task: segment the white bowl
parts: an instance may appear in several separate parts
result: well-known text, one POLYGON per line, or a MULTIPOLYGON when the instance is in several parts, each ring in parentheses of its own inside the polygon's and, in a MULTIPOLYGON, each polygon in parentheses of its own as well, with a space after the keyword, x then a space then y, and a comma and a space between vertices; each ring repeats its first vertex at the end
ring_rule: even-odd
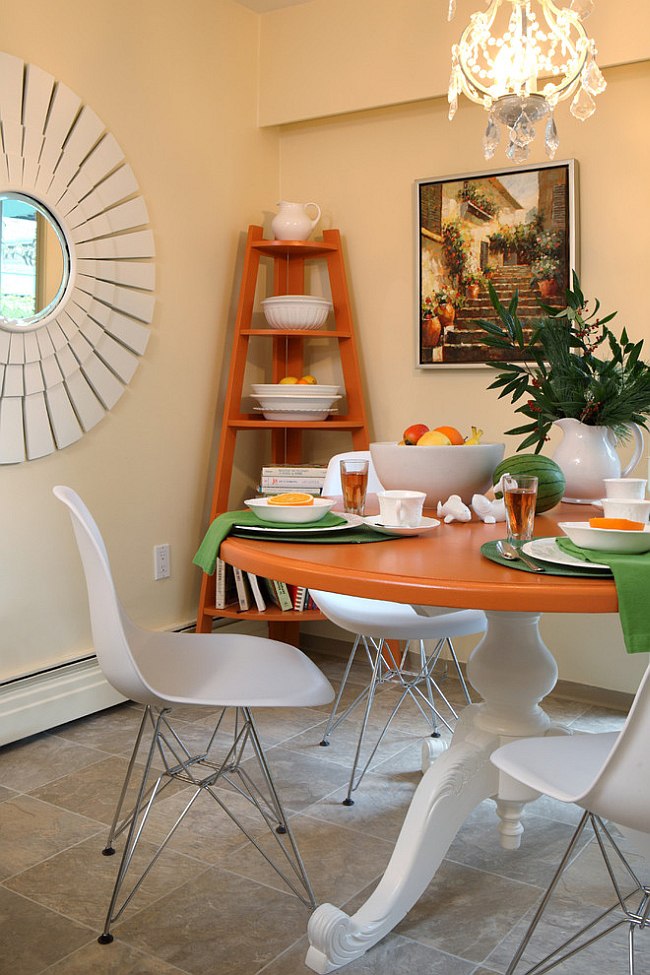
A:
POLYGON ((430 507, 447 500, 450 495, 458 494, 467 505, 475 493, 484 494, 492 485, 492 473, 503 458, 505 445, 498 443, 488 443, 471 445, 413 446, 400 445, 393 442, 370 443, 371 457, 378 477, 383 487, 388 490, 412 490, 426 492, 425 506, 430 507))
POLYGON ((314 395, 296 396, 288 396, 279 393, 277 394, 258 394, 252 398, 259 400, 259 405, 264 409, 284 410, 291 409, 291 410, 314 409, 328 410, 333 405, 335 401, 340 400, 340 396, 333 395, 318 396, 314 395))
POLYGON ((316 329, 323 326, 332 307, 332 303, 328 300, 323 298, 305 295, 287 295, 268 298, 261 302, 267 322, 273 328, 304 329, 316 329))
POLYGON ((566 522, 559 523, 559 527, 575 545, 588 550, 598 550, 612 553, 625 554, 640 554, 650 551, 650 526, 645 527, 643 531, 596 528, 590 526, 588 522, 566 522))
POLYGON ((260 407, 256 407, 253 412, 262 412, 265 419, 270 420, 275 420, 281 422, 288 421, 317 422, 325 420, 333 413, 337 412, 336 408, 322 409, 294 409, 279 410, 276 408, 267 409, 260 407))
POLYGON ((337 385, 316 384, 312 385, 306 384, 290 384, 277 383, 273 384, 251 384, 252 395, 256 397, 263 395, 274 394, 278 394, 296 396, 305 395, 326 396, 335 396, 340 393, 341 387, 337 385))
POLYGON ((319 521, 328 513, 335 504, 335 500, 316 497, 312 505, 297 506, 287 505, 270 505, 267 498, 257 498, 248 500, 244 502, 260 520, 270 523, 280 523, 307 524, 319 521))

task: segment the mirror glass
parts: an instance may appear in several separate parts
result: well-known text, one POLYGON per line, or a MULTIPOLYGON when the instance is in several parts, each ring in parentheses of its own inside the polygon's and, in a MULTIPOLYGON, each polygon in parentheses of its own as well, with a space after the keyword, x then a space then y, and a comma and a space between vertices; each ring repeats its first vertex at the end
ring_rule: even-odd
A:
POLYGON ((69 252, 62 229, 51 213, 36 200, 23 194, 6 192, 0 194, 0 319, 14 326, 33 326, 48 316, 61 299, 69 278, 69 252))

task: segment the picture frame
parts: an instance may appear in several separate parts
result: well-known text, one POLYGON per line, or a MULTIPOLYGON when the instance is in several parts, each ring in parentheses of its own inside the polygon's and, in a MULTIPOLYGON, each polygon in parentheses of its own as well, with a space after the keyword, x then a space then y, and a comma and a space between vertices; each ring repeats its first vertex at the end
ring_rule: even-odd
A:
POLYGON ((578 271, 578 236, 577 161, 569 160, 417 180, 414 185, 416 248, 416 367, 424 369, 473 368, 499 358, 499 352, 482 344, 481 339, 486 333, 475 323, 477 319, 498 320, 486 287, 490 279, 503 303, 508 304, 517 287, 519 294, 519 316, 530 326, 543 315, 538 302, 561 306, 563 294, 572 281, 572 270, 578 271))

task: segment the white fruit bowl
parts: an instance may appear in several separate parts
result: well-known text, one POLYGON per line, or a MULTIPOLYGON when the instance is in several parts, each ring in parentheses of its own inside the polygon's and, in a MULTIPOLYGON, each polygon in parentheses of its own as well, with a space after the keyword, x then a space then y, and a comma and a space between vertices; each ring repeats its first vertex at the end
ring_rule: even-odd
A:
POLYGON ((650 551, 650 525, 642 531, 609 529, 591 527, 588 522, 567 522, 559 523, 559 527, 570 540, 577 546, 584 549, 623 554, 640 554, 650 551))
POLYGON ((492 473, 503 458, 506 444, 490 443, 469 445, 419 446, 400 445, 393 442, 370 443, 371 458, 379 479, 385 490, 413 490, 426 492, 425 506, 433 507, 453 494, 459 495, 466 504, 470 503, 473 493, 484 494, 492 485, 492 473))
POLYGON ((293 407, 290 409, 281 410, 277 408, 266 408, 258 407, 253 410, 262 413, 265 419, 282 422, 288 421, 309 422, 317 422, 326 420, 329 415, 337 412, 336 408, 322 409, 313 409, 309 408, 297 409, 293 407))
POLYGON ((253 397, 263 409, 284 410, 298 410, 307 409, 312 410, 316 409, 327 410, 331 408, 335 402, 342 398, 336 395, 319 395, 305 394, 301 396, 295 395, 287 395, 283 393, 264 394, 258 394, 253 397))
POLYGON ((244 501, 245 505, 250 508, 259 519, 265 522, 276 523, 308 524, 320 521, 331 509, 335 505, 335 500, 323 498, 315 498, 312 505, 297 506, 289 505, 270 505, 267 498, 257 498, 244 501))
POLYGON ((332 303, 328 300, 323 298, 305 295, 287 295, 272 297, 265 299, 261 302, 265 317, 269 325, 273 328, 300 329, 317 329, 323 326, 332 307, 332 303))
POLYGON ((272 394, 281 394, 289 396, 335 396, 340 393, 341 387, 338 385, 314 384, 298 384, 276 383, 274 384, 251 384, 252 395, 256 397, 272 394))

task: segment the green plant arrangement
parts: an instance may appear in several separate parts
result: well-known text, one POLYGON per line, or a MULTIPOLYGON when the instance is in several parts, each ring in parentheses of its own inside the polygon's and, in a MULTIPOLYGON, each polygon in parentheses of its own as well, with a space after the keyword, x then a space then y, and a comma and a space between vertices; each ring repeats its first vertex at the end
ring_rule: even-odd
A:
POLYGON ((450 304, 457 310, 463 309, 466 300, 464 295, 457 289, 445 286, 436 292, 434 296, 434 301, 436 306, 440 306, 450 304))
POLYGON ((573 417, 588 426, 608 426, 620 440, 626 436, 626 424, 637 423, 646 428, 650 410, 650 366, 641 360, 643 341, 631 343, 624 328, 618 339, 607 325, 617 312, 598 318, 600 304, 597 299, 590 314, 575 271, 571 288, 566 290, 567 305, 562 311, 539 303, 546 316, 536 323, 527 336, 524 325, 517 316, 518 296, 517 290, 507 307, 500 302, 492 285, 488 283, 491 301, 500 322, 477 321, 487 334, 483 340, 484 344, 503 351, 503 361, 487 363, 500 371, 488 389, 500 389, 499 399, 510 395, 512 403, 524 401, 516 410, 531 422, 506 431, 506 435, 525 436, 516 450, 521 451, 534 446, 536 454, 542 449, 554 420, 573 417), (524 352, 529 361, 519 364, 508 361, 508 352, 524 352))
POLYGON ((531 265, 531 285, 538 283, 541 280, 558 280, 560 273, 560 262, 552 256, 542 255, 533 261, 531 265))
POLYGON ((442 224, 442 259, 450 278, 455 279, 461 279, 464 273, 468 258, 468 246, 459 221, 453 220, 442 224))
POLYGON ((498 206, 474 183, 470 182, 466 182, 459 192, 457 197, 461 201, 465 201, 473 204, 487 215, 494 216, 498 211, 498 206))

